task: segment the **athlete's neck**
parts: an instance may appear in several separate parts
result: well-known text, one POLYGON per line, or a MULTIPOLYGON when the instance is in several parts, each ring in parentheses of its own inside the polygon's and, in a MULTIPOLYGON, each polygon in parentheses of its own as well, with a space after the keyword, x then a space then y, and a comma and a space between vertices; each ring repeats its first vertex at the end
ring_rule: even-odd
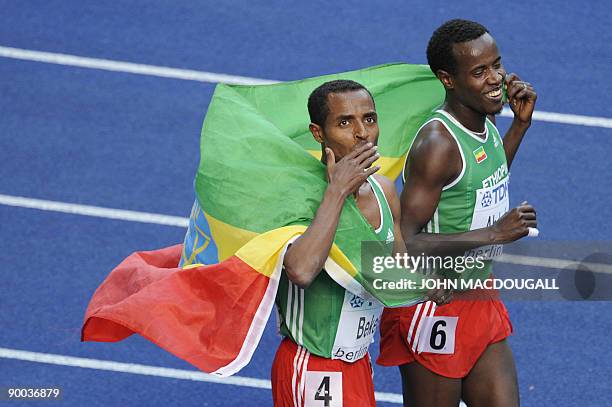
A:
POLYGON ((443 106, 443 109, 452 115, 460 123, 469 130, 476 133, 484 133, 485 131, 485 125, 486 113, 478 112, 455 100, 447 98, 443 106))

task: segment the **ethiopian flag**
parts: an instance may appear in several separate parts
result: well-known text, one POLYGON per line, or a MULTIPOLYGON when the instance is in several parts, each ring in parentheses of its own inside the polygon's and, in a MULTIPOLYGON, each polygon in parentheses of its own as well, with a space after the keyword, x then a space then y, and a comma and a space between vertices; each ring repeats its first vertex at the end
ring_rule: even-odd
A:
POLYGON ((475 150, 473 152, 475 159, 478 164, 484 161, 487 157, 486 153, 482 145, 475 150))
MULTIPOLYGON (((314 217, 327 185, 325 167, 320 161, 320 146, 308 131, 307 99, 311 92, 324 82, 337 79, 351 79, 364 85, 373 95, 378 113, 380 130, 379 146, 381 173, 394 180, 401 172, 406 152, 419 127, 444 99, 443 88, 426 65, 390 64, 350 72, 270 85, 244 86, 218 84, 216 88, 203 125, 200 148, 201 158, 195 181, 196 196, 184 244, 156 251, 134 253, 112 272, 94 294, 85 315, 81 340, 118 341, 134 333, 138 333, 204 371, 224 376, 234 374, 249 362, 273 308, 284 254, 288 245, 303 233, 314 217)), ((406 290, 383 290, 374 288, 374 280, 381 278, 363 258, 362 242, 378 242, 373 229, 360 213, 353 198, 348 198, 344 205, 334 243, 324 269, 340 285, 356 295, 391 306, 412 304, 422 299, 423 292, 406 290)))

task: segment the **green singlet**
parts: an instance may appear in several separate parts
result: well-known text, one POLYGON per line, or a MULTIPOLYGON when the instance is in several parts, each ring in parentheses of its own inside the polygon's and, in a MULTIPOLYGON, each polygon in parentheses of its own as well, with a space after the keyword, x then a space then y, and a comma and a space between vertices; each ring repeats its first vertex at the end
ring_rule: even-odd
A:
MULTIPOLYGON (((322 357, 354 362, 362 358, 366 353, 378 326, 383 304, 365 300, 347 291, 337 283, 323 270, 307 289, 301 289, 287 278, 286 273, 282 273, 276 298, 280 333, 302 346, 312 353, 322 357)), ((375 232, 379 240, 387 242, 393 241, 393 217, 382 188, 372 176, 368 179, 379 205, 381 224, 375 232)))
MULTIPOLYGON (((428 233, 459 233, 490 226, 509 210, 509 175, 503 143, 496 126, 487 118, 484 135, 477 135, 463 126, 449 113, 443 110, 436 110, 421 128, 433 121, 439 121, 444 125, 458 145, 462 161, 462 170, 458 177, 443 188, 438 206, 432 218, 422 230, 428 233)), ((489 245, 466 251, 465 257, 485 259, 483 267, 470 266, 459 272, 445 266, 434 268, 447 277, 466 279, 487 279, 491 273, 491 260, 502 253, 502 245, 489 245)), ((403 174, 404 181, 407 174, 403 174)))

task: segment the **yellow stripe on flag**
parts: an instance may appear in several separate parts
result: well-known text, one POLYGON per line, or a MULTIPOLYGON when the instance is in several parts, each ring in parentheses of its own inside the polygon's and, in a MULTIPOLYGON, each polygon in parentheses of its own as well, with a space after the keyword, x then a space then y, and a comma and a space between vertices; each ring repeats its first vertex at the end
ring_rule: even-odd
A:
POLYGON ((218 258, 220 262, 232 256, 243 246, 259 234, 258 233, 246 230, 230 225, 215 218, 204 212, 207 221, 211 232, 212 238, 218 249, 218 258))
POLYGON ((296 225, 279 228, 259 235, 253 239, 237 251, 236 256, 263 275, 270 277, 273 273, 282 249, 289 240, 295 236, 303 234, 307 226, 296 225))
POLYGON ((357 270, 350 260, 346 256, 334 242, 331 249, 329 257, 330 257, 345 271, 352 277, 355 277, 357 273, 357 270))
MULTIPOLYGON (((265 276, 271 276, 278 261, 279 252, 292 237, 305 233, 306 226, 298 225, 283 227, 261 234, 241 229, 223 222, 204 212, 209 225, 212 237, 219 249, 218 258, 222 261, 234 255, 265 276)), ((329 256, 353 278, 357 273, 357 269, 334 242, 331 249, 329 256)))

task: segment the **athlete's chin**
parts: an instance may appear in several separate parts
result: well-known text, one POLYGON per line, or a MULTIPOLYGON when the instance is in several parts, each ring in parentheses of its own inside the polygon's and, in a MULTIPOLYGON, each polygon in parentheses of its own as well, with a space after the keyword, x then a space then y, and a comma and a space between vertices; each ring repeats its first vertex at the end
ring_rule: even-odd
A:
POLYGON ((502 105, 494 111, 488 114, 496 115, 500 114, 503 110, 503 105, 502 105))
POLYGON ((483 110, 485 111, 487 115, 496 115, 502 112, 503 108, 503 103, 500 103, 496 104, 487 104, 484 108, 483 110))

